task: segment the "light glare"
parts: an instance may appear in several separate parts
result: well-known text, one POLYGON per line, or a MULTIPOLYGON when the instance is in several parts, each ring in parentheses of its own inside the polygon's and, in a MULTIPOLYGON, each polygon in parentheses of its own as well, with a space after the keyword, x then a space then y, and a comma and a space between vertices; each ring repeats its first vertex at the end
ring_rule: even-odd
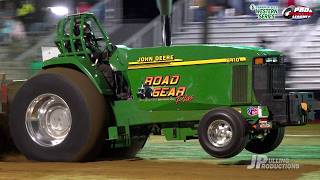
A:
POLYGON ((67 15, 69 13, 69 9, 66 7, 61 6, 58 6, 54 7, 49 7, 49 8, 53 14, 54 13, 56 15, 60 16, 67 15))

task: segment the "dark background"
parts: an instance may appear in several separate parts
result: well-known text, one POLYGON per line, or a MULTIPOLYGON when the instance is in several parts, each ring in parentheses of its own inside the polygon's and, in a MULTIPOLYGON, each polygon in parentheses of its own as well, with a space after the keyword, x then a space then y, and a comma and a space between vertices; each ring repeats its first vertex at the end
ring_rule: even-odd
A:
POLYGON ((146 19, 150 19, 156 17, 159 13, 158 8, 157 10, 156 0, 123 0, 124 10, 124 19, 137 19, 141 18, 146 19))
MULTIPOLYGON (((159 13, 158 8, 157 10, 156 0, 123 0, 123 11, 124 19, 152 19, 158 15, 159 13)), ((22 3, 27 2, 31 2, 36 6, 36 10, 38 11, 42 11, 45 7, 52 6, 62 5, 63 6, 73 7, 74 8, 79 2, 84 1, 89 3, 92 5, 99 2, 99 0, 13 0, 10 2, 14 3, 14 7, 19 7, 22 3)), ((0 7, 3 4, 0 0, 0 7)), ((173 0, 174 3, 178 0, 173 0)), ((41 14, 40 16, 37 17, 41 17, 41 14)))

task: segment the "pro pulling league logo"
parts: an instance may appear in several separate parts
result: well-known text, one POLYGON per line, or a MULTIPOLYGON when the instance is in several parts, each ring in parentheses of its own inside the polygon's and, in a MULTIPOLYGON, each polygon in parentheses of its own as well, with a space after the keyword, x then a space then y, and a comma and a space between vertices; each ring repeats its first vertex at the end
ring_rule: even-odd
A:
POLYGON ((259 114, 259 108, 257 107, 248 107, 247 110, 247 114, 250 116, 255 116, 259 114))
POLYGON ((188 96, 184 93, 186 93, 186 87, 184 86, 178 86, 178 84, 180 80, 180 76, 178 75, 173 75, 171 76, 167 75, 165 76, 150 76, 146 77, 143 83, 139 89, 138 88, 137 96, 141 99, 166 99, 164 98, 171 99, 175 99, 177 104, 181 103, 182 102, 187 102, 192 100, 193 98, 192 96, 188 96))
POLYGON ((284 9, 282 13, 285 18, 294 20, 298 20, 310 18, 313 14, 313 13, 312 9, 304 6, 289 6, 288 8, 284 9))

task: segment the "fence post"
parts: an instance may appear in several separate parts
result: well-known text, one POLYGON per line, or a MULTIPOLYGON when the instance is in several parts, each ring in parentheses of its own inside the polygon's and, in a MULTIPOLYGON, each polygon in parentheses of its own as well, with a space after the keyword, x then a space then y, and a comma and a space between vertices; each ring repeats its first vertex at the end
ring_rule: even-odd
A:
POLYGON ((7 94, 6 79, 6 75, 2 73, 0 74, 1 86, 1 96, 0 103, 1 101, 0 109, 0 113, 6 113, 7 111, 7 102, 8 104, 7 97, 8 97, 7 94))

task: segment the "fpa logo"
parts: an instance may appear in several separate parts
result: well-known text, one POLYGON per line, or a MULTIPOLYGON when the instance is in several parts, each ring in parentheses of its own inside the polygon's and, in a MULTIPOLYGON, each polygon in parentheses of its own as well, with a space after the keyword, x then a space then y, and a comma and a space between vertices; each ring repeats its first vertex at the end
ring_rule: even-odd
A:
POLYGON ((313 14, 313 13, 312 9, 304 6, 289 6, 288 8, 284 9, 282 13, 285 18, 295 20, 300 20, 310 18, 313 14))

